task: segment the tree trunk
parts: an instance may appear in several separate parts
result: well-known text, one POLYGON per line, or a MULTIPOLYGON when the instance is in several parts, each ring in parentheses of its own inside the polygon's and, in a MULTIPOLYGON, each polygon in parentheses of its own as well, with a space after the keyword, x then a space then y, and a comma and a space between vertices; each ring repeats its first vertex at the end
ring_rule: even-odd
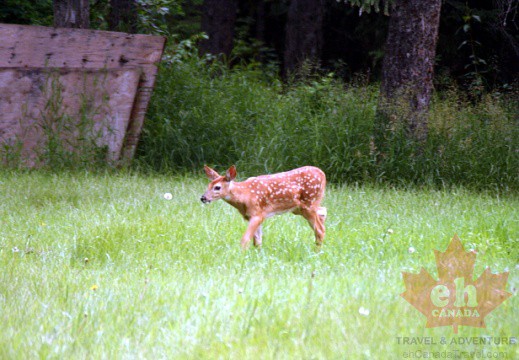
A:
POLYGON ((228 57, 233 49, 234 33, 234 26, 236 18, 237 8, 237 0, 205 0, 203 6, 203 11, 201 23, 202 31, 206 33, 209 38, 200 43, 200 50, 201 54, 211 54, 216 55, 223 54, 228 57))
POLYGON ((119 31, 131 33, 136 33, 137 14, 135 6, 135 0, 110 0, 110 12, 108 18, 109 29, 113 31, 119 31))
POLYGON ((304 61, 309 61, 315 65, 320 59, 322 49, 323 37, 322 27, 323 23, 324 5, 324 0, 292 0, 289 7, 288 14, 285 37, 284 64, 283 74, 286 75, 298 69, 304 61))
POLYGON ((377 128, 380 142, 380 136, 384 137, 390 129, 394 129, 395 125, 402 124, 407 132, 408 137, 422 144, 427 138, 427 128, 428 110, 433 88, 433 75, 441 6, 441 0, 396 0, 395 5, 390 18, 388 34, 385 46, 385 54, 382 67, 382 79, 379 104, 377 114, 377 128))
POLYGON ((53 0, 54 16, 54 27, 81 28, 89 28, 90 24, 89 15, 90 17, 89 4, 89 0, 53 0))

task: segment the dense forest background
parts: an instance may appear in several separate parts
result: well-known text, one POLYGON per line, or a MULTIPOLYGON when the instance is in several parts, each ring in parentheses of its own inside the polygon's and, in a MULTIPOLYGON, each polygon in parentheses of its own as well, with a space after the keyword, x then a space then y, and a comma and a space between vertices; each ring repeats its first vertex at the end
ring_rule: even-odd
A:
POLYGON ((334 182, 369 182, 399 184, 462 185, 479 188, 517 189, 519 161, 519 81, 519 34, 517 20, 519 0, 349 0, 190 0, 4 0, 0 5, 0 22, 10 23, 87 28, 164 35, 168 40, 137 154, 135 167, 155 171, 198 171, 204 164, 229 166, 235 162, 245 175, 278 171, 309 164, 320 166, 334 182), (69 7, 75 7, 77 16, 70 17, 69 7))
MULTIPOLYGON (((202 33, 204 10, 211 2, 221 9, 221 17, 231 13, 232 32, 228 34, 230 45, 222 48, 231 64, 242 61, 258 61, 276 71, 283 71, 284 53, 288 47, 286 32, 290 1, 284 0, 212 1, 194 0, 135 0, 120 23, 114 24, 110 0, 92 0, 90 4, 90 27, 96 29, 115 30, 166 35, 170 37, 170 46, 181 40, 189 39, 202 33)), ((475 90, 492 89, 511 90, 517 82, 519 67, 519 30, 517 22, 518 1, 514 0, 444 0, 442 4, 436 58, 436 72, 435 83, 440 89, 453 83, 463 88, 475 90)), ((314 15, 310 22, 320 20, 320 47, 317 59, 320 68, 334 73, 346 80, 351 80, 360 74, 368 81, 379 81, 391 5, 391 1, 328 1, 306 1, 318 4, 321 8, 318 12, 310 8, 314 15)), ((53 25, 53 0, 4 0, 0 6, 0 22, 24 24, 53 25)))

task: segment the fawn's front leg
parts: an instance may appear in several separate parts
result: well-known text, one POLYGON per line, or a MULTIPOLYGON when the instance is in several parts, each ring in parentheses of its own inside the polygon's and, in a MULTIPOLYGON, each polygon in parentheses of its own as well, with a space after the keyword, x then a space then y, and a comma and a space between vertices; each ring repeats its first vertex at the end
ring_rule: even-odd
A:
MULTIPOLYGON (((260 225, 257 229, 253 236, 254 244, 255 247, 260 248, 262 244, 262 226, 260 225)), ((244 220, 248 222, 249 222, 250 219, 251 218, 246 215, 243 215, 244 220)))
MULTIPOLYGON (((256 233, 261 225, 262 221, 263 223, 264 218, 260 216, 254 216, 250 218, 249 222, 248 227, 241 240, 241 246, 243 250, 246 250, 251 239, 256 233)), ((261 229, 260 231, 260 242, 261 240, 261 229)))

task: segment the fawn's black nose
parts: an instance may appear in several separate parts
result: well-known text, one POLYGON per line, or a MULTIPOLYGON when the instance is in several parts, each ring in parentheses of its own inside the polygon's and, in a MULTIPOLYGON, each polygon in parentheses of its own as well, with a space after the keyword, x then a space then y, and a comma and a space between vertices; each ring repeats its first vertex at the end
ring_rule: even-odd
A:
POLYGON ((203 203, 208 203, 209 202, 205 196, 206 195, 202 195, 200 199, 203 203))

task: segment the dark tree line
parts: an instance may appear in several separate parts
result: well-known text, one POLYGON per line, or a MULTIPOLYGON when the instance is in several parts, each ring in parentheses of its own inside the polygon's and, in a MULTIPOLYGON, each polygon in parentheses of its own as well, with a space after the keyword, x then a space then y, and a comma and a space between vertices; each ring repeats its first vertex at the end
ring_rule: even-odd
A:
MULTIPOLYGON (((406 126, 410 137, 421 142, 427 138, 427 112, 432 93, 434 68, 441 4, 441 0, 395 0, 391 13, 382 69, 381 99, 379 109, 380 129, 385 129, 393 116, 402 116, 400 109, 405 107, 406 126)), ((283 72, 287 74, 296 71, 305 61, 314 64, 320 62, 323 43, 323 23, 325 4, 324 0, 290 0, 288 8, 284 41, 283 72)), ((230 41, 236 13, 238 9, 235 1, 225 0, 215 7, 214 0, 205 0, 203 9, 202 28, 210 37, 202 47, 203 52, 230 54, 230 41), (224 8, 225 16, 219 18, 214 8, 224 8), (221 41, 222 37, 226 39, 225 43, 221 41)), ((379 135, 376 140, 382 145, 384 137, 379 135)), ((378 131, 383 135, 384 131, 378 131)))
MULTIPOLYGON (((276 36, 284 38, 283 55, 283 73, 287 74, 296 70, 303 62, 308 61, 315 64, 320 61, 323 41, 323 28, 324 6, 325 0, 291 0, 286 10, 286 23, 276 36)), ((238 1, 234 0, 204 0, 202 8, 201 29, 208 35, 208 39, 202 42, 200 48, 202 54, 209 53, 214 55, 223 54, 228 57, 231 53, 233 45, 237 14, 239 10, 238 1)), ((256 28, 253 34, 262 41, 266 41, 266 17, 265 10, 268 5, 266 1, 255 1, 247 10, 253 15, 256 28)))
MULTIPOLYGON (((251 29, 250 36, 259 38, 275 49, 282 63, 282 72, 285 76, 298 70, 304 62, 325 67, 334 67, 333 61, 342 60, 340 56, 364 48, 364 52, 373 52, 378 63, 364 63, 364 70, 380 69, 381 85, 377 119, 376 139, 381 148, 387 139, 385 134, 395 121, 403 122, 409 138, 423 144, 427 136, 427 114, 433 90, 435 66, 442 62, 442 57, 449 52, 452 58, 462 58, 450 71, 451 75, 460 72, 460 81, 475 89, 484 87, 484 80, 496 81, 486 75, 491 69, 497 75, 502 77, 501 82, 513 81, 519 65, 517 26, 513 20, 517 11, 517 0, 481 1, 470 1, 474 5, 479 7, 480 16, 464 1, 446 0, 442 14, 442 0, 394 0, 386 2, 389 14, 389 24, 382 14, 369 14, 372 26, 371 33, 360 25, 352 30, 364 29, 365 43, 359 42, 358 46, 345 46, 349 37, 353 38, 349 25, 343 22, 356 18, 352 11, 358 11, 357 22, 362 16, 364 1, 349 1, 360 6, 354 8, 343 2, 332 4, 323 0, 292 0, 288 1, 257 1, 240 6, 234 2, 226 9, 233 14, 241 12, 237 17, 250 15, 257 29, 251 29), (486 50, 478 39, 483 37, 482 26, 483 21, 491 26, 491 33, 499 36, 503 44, 497 52, 494 44, 486 50), (454 27, 442 42, 438 53, 438 39, 440 24, 444 27, 454 27), (265 24, 271 25, 275 30, 269 34, 265 24), (514 25, 506 24, 507 18, 514 25), (505 51, 507 44, 511 48, 505 51)), ((223 27, 204 25, 208 18, 202 15, 202 27, 210 37, 206 42, 216 41, 223 27)), ((215 45, 210 49, 202 46, 202 52, 231 54, 229 47, 220 50, 215 45)), ((210 0, 206 0, 202 9, 203 14, 210 10, 210 0)), ((225 26, 227 35, 231 36, 233 27, 228 21, 225 26)), ((209 19, 217 24, 217 19, 209 19)), ((227 36, 227 44, 232 41, 227 36)))
MULTIPOLYGON (((384 50, 390 16, 381 11, 377 12, 351 4, 365 4, 366 0, 337 1, 333 0, 256 0, 238 1, 223 0, 212 2, 220 5, 228 25, 217 27, 226 33, 225 50, 213 49, 209 52, 220 52, 242 59, 252 53, 255 60, 268 61, 276 59, 282 66, 286 55, 298 53, 293 47, 312 47, 321 67, 347 79, 358 73, 364 73, 374 80, 380 80, 384 50), (289 28, 298 28, 303 31, 313 32, 303 40, 316 39, 312 45, 289 41, 289 28), (305 9, 323 2, 308 18, 315 19, 309 27, 302 27, 305 9), (237 48, 233 46, 238 41, 242 44, 259 42, 263 45, 260 52, 257 46, 246 55, 243 51, 243 45, 237 48), (293 20, 296 11, 299 19, 293 20)), ((453 79, 461 86, 468 87, 481 81, 489 88, 510 84, 516 79, 519 68, 519 27, 517 23, 519 0, 442 0, 438 45, 435 62, 436 74, 436 86, 447 86, 446 80, 453 79)), ((184 38, 204 30, 212 33, 203 22, 209 24, 211 1, 198 0, 91 0, 2 0, 0 4, 0 22, 53 26, 53 4, 90 4, 90 27, 99 29, 134 32, 139 31, 153 32, 159 26, 167 27, 167 32, 184 38), (170 15, 153 18, 142 18, 142 10, 154 12, 163 7, 165 3, 170 8, 170 15), (179 3, 184 11, 178 12, 179 3)), ((396 0, 380 0, 383 4, 394 4, 396 0)), ((387 12, 393 13, 390 5, 387 12)), ((75 16, 75 22, 82 18, 75 16)), ((202 46, 202 52, 209 51, 202 46)), ((287 68, 291 68, 287 59, 287 68)))

